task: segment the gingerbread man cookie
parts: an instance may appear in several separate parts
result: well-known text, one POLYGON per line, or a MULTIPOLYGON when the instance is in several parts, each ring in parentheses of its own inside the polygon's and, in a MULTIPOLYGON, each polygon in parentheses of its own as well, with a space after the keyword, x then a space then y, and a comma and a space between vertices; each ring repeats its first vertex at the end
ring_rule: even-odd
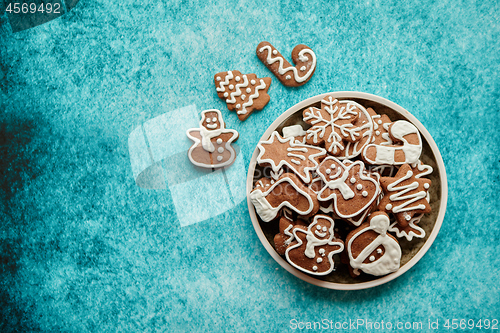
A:
POLYGON ((392 212, 395 216, 399 224, 403 227, 407 226, 414 215, 422 213, 427 213, 431 212, 431 208, 427 199, 427 194, 431 184, 430 180, 422 178, 417 178, 413 172, 410 165, 404 163, 394 177, 381 177, 380 182, 383 189, 384 195, 379 204, 379 210, 387 212, 392 212))
POLYGON ((354 270, 356 275, 356 270, 360 270, 368 274, 379 276, 385 275, 399 270, 402 252, 398 242, 393 236, 387 233, 390 221, 388 215, 383 212, 373 212, 370 216, 368 221, 349 233, 346 239, 346 243, 347 253, 349 257, 349 263, 354 270))
POLYGON ((314 217, 313 222, 308 226, 307 230, 300 228, 293 228, 294 241, 286 248, 285 256, 288 262, 297 269, 310 274, 319 276, 328 274, 334 270, 334 264, 333 255, 342 252, 344 248, 342 240, 336 238, 334 232, 334 221, 330 216, 319 214, 314 217))
POLYGON ((349 161, 342 162, 335 157, 329 156, 323 160, 316 171, 325 185, 318 193, 318 201, 323 202, 333 200, 334 213, 341 218, 346 219, 360 215, 368 209, 380 194, 380 188, 377 176, 369 175, 364 169, 364 164, 360 161, 353 162, 349 161))
POLYGON ((255 187, 250 193, 250 199, 255 208, 257 213, 264 222, 269 222, 276 218, 279 212, 283 207, 287 207, 301 216, 306 217, 314 215, 319 209, 319 203, 314 192, 304 185, 298 177, 292 173, 284 173, 275 181, 264 177, 257 182, 255 187))
POLYGON ((277 49, 272 46, 269 42, 263 41, 257 47, 256 52, 258 57, 266 67, 268 67, 283 85, 291 87, 296 87, 305 84, 312 76, 316 68, 316 56, 312 49, 305 45, 301 44, 295 46, 292 52, 292 59, 295 65, 293 66, 279 53, 277 49))
POLYGON ((360 132, 360 128, 353 125, 359 116, 361 111, 354 102, 348 101, 339 101, 331 96, 326 96, 321 102, 321 109, 311 107, 303 111, 303 120, 313 126, 306 131, 306 143, 316 145, 324 145, 327 151, 333 155, 340 155, 345 149, 345 141, 354 142, 361 139, 360 132))
POLYGON ((266 106, 270 99, 270 97, 267 92, 271 83, 271 78, 267 77, 263 78, 259 78, 254 74, 247 74, 243 75, 238 71, 228 71, 215 74, 214 81, 218 97, 225 100, 229 110, 237 112, 238 118, 242 121, 246 120, 254 110, 261 110, 266 106))
POLYGON ((236 152, 230 144, 238 139, 239 134, 236 130, 226 129, 220 110, 213 109, 202 111, 201 116, 201 120, 199 124, 199 128, 187 130, 186 134, 194 143, 188 151, 188 156, 190 160, 194 165, 205 168, 215 168, 224 167, 232 164, 236 157, 236 152))
POLYGON ((260 152, 257 158, 257 163, 262 166, 270 166, 274 173, 278 173, 285 167, 292 171, 300 177, 304 183, 311 183, 311 172, 315 171, 321 161, 326 155, 326 151, 320 147, 302 144, 294 142, 294 137, 290 137, 286 139, 282 138, 278 132, 274 131, 268 140, 259 142, 257 146, 260 152))

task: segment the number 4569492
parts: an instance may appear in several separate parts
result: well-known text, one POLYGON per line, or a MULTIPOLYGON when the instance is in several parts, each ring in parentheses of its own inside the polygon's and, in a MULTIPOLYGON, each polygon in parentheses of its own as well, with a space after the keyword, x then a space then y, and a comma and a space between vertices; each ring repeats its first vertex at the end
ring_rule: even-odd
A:
POLYGON ((33 14, 38 12, 39 13, 53 13, 57 14, 61 13, 60 10, 60 3, 43 3, 38 6, 34 3, 9 3, 6 9, 6 12, 11 13, 17 14, 21 13, 25 14, 29 13, 33 14))
POLYGON ((447 329, 463 329, 461 330, 470 329, 468 330, 475 329, 498 330, 498 319, 491 319, 493 320, 486 319, 475 321, 472 319, 467 320, 463 319, 459 320, 460 319, 446 319, 444 326, 447 329))

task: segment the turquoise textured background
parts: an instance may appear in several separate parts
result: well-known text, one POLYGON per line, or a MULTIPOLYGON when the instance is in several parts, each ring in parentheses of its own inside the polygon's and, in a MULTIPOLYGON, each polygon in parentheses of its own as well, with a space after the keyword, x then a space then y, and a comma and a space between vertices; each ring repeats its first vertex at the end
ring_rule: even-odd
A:
POLYGON ((325 319, 341 322, 358 319, 389 322, 421 321, 425 329, 429 319, 443 325, 446 319, 500 319, 499 263, 500 97, 500 7, 498 1, 337 1, 333 2, 287 1, 271 4, 259 1, 221 2, 81 0, 69 13, 35 28, 13 33, 5 13, 0 18, 1 147, 0 304, 1 331, 39 332, 270 331, 293 331, 290 320, 305 322, 325 319), (126 141, 132 130, 151 118, 193 103, 200 109, 220 108, 228 126, 241 132, 238 144, 247 162, 261 135, 280 113, 303 99, 328 91, 353 90, 380 95, 406 108, 420 120, 434 138, 444 158, 449 182, 448 208, 441 231, 432 247, 414 268, 395 280, 374 289, 351 292, 326 290, 301 281, 282 269, 268 254, 253 231, 245 200, 222 215, 185 227, 179 225, 170 191, 143 190, 134 184, 126 141), (314 77, 302 88, 289 89, 273 79, 270 104, 242 122, 218 99, 212 82, 215 72, 235 69, 262 77, 271 75, 254 54, 257 43, 267 39, 288 58, 294 45, 304 42, 315 51, 319 61, 314 77))

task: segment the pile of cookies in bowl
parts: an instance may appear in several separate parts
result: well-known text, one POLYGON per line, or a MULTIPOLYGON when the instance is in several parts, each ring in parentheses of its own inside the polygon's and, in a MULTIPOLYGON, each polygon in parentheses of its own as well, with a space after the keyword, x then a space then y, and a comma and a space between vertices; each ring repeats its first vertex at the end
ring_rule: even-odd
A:
POLYGON ((435 237, 442 220, 441 207, 441 187, 443 173, 438 166, 440 156, 430 135, 414 117, 387 101, 370 94, 344 92, 319 95, 296 105, 279 117, 266 132, 258 144, 251 162, 247 184, 248 199, 252 220, 259 237, 270 253, 287 270, 304 279, 336 284, 357 284, 395 275, 423 249, 427 250, 435 237), (420 135, 424 129, 426 136, 420 135))

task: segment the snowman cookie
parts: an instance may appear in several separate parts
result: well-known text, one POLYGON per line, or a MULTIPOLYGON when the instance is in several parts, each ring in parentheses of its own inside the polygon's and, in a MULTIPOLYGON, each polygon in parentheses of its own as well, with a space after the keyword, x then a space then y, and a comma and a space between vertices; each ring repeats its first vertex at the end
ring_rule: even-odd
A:
POLYGON ((186 134, 194 143, 188 151, 188 156, 190 160, 194 165, 205 168, 215 168, 224 167, 232 164, 236 157, 236 152, 231 145, 234 141, 238 139, 239 134, 236 130, 226 129, 220 110, 214 109, 202 111, 200 124, 199 128, 195 128, 187 130, 186 134))
POLYGON ((294 239, 287 248, 285 254, 286 259, 293 267, 310 274, 319 276, 328 274, 334 270, 334 264, 333 255, 342 252, 344 248, 342 240, 336 238, 334 232, 334 221, 330 216, 319 214, 314 217, 313 222, 308 226, 307 230, 297 227, 293 229, 293 233, 294 239))

